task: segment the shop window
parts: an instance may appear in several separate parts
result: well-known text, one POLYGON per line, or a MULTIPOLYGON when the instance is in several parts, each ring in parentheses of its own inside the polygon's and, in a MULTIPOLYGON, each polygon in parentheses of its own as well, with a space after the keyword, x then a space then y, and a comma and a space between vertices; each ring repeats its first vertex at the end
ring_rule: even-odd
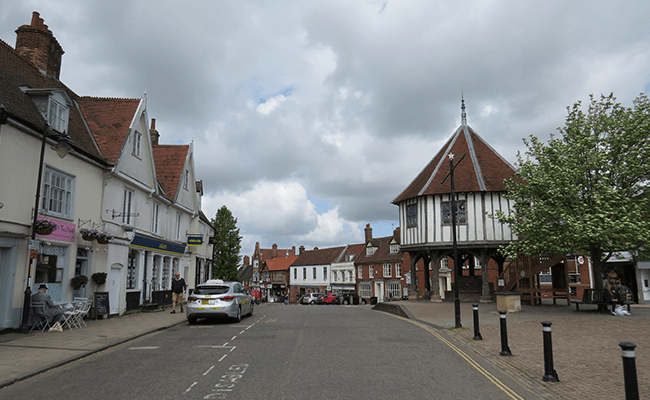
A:
POLYGON ((137 251, 131 250, 129 254, 128 260, 127 275, 127 289, 137 289, 137 270, 138 258, 139 254, 137 251))

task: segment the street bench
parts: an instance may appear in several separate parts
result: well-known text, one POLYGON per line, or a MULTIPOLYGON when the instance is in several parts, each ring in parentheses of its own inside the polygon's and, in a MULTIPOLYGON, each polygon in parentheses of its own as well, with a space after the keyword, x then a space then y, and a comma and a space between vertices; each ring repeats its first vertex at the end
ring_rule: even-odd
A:
POLYGON ((579 306, 582 304, 590 304, 605 305, 607 309, 607 307, 611 305, 612 307, 612 313, 618 305, 625 305, 628 311, 630 311, 631 302, 625 301, 603 301, 603 293, 608 289, 584 289, 583 294, 582 300, 578 299, 573 299, 570 301, 576 305, 576 310, 579 311, 579 306))

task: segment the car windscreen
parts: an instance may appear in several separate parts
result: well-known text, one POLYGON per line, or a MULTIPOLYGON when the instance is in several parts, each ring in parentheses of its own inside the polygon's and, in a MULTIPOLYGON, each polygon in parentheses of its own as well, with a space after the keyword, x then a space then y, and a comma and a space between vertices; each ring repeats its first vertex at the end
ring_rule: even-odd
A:
POLYGON ((199 286, 193 291, 193 294, 214 295, 229 293, 230 287, 228 286, 199 286))

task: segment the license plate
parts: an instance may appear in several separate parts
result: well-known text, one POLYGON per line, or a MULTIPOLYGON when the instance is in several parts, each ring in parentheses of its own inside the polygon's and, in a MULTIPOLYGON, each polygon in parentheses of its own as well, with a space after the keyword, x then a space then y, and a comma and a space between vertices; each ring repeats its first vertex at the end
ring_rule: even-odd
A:
POLYGON ((203 299, 202 301, 201 299, 201 303, 202 305, 206 305, 210 304, 210 300, 207 300, 203 299))

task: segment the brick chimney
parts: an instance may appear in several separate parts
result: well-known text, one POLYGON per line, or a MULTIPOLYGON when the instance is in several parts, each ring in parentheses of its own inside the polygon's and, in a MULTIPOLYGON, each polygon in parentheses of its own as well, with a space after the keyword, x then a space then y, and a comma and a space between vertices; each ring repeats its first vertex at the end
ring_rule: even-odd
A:
POLYGON ((278 258, 277 257, 277 248, 278 248, 277 244, 274 243, 272 246, 272 259, 278 258))
POLYGON ((150 134, 152 145, 158 145, 160 135, 158 131, 156 130, 155 125, 156 121, 154 117, 153 119, 152 117, 151 122, 150 134))
POLYGON ((299 248, 299 254, 302 254, 305 250, 305 248, 302 244, 299 248))
POLYGON ((249 265, 250 265, 250 260, 249 256, 245 255, 247 256, 244 256, 243 264, 244 266, 249 265))
POLYGON ((367 243, 371 241, 372 239, 372 227, 371 229, 369 222, 366 226, 365 230, 364 228, 365 238, 365 243, 367 243))
POLYGON ((52 33, 44 23, 38 12, 34 11, 30 25, 22 25, 15 31, 17 35, 15 48, 18 54, 32 63, 42 72, 48 76, 59 79, 60 73, 62 56, 64 52, 62 48, 52 33))

